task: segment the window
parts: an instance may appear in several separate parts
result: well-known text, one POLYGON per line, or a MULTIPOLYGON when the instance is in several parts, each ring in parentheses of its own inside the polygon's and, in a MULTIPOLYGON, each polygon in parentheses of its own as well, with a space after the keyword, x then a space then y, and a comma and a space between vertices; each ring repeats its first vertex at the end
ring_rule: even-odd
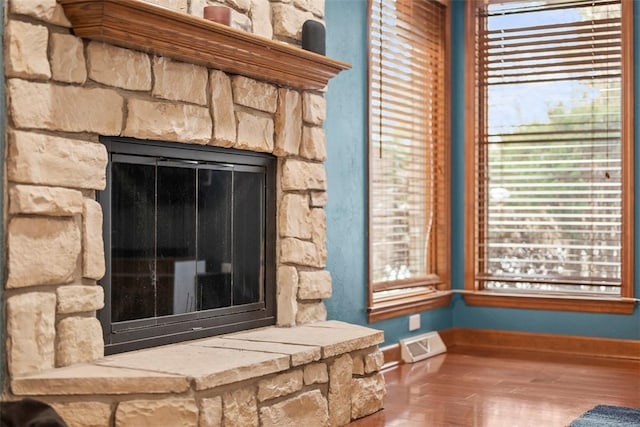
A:
POLYGON ((467 70, 471 70, 467 84, 467 98, 474 104, 466 110, 475 112, 467 123, 467 219, 467 235, 470 242, 467 251, 467 290, 484 292, 467 296, 467 303, 583 311, 630 312, 634 303, 623 299, 633 297, 633 195, 632 191, 633 163, 631 66, 632 2, 609 0, 490 1, 468 2, 467 70))
POLYGON ((446 73, 448 29, 448 10, 446 2, 427 0, 372 0, 369 4, 369 173, 369 320, 373 321, 446 305, 449 301, 448 285, 449 229, 449 210, 447 168, 448 151, 448 78, 446 73))
POLYGON ((226 150, 135 141, 130 139, 106 139, 110 159, 107 177, 107 188, 99 197, 105 213, 104 231, 107 265, 107 273, 101 283, 105 289, 106 305, 99 315, 104 329, 106 350, 110 353, 274 324, 274 272, 274 159, 270 156, 242 154, 226 150))

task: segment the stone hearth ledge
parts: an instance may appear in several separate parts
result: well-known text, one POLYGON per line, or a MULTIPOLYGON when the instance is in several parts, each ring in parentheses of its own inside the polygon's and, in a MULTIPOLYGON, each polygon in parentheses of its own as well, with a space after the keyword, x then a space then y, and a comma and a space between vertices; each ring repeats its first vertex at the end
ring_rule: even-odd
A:
POLYGON ((325 321, 291 328, 269 327, 104 357, 92 363, 53 369, 36 374, 13 378, 11 384, 12 392, 16 395, 101 395, 175 393, 182 393, 191 389, 200 391, 287 370, 293 367, 378 345, 383 342, 383 332, 369 328, 337 321, 325 321))

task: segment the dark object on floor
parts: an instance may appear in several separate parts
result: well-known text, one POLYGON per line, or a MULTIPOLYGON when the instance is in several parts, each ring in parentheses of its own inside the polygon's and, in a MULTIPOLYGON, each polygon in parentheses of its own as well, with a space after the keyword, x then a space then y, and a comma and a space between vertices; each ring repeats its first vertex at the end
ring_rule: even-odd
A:
POLYGON ((640 427, 640 409, 629 408, 620 406, 598 405, 593 408, 582 415, 571 423, 569 427, 640 427))
POLYGON ((28 398, 19 401, 9 402, 0 402, 0 427, 69 427, 52 407, 43 402, 28 398))

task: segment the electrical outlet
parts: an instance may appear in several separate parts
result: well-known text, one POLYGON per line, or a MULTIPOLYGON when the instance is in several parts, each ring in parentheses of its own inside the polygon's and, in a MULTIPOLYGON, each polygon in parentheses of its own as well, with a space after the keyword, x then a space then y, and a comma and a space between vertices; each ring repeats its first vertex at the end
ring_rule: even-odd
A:
POLYGON ((413 331, 419 329, 420 329, 420 314, 416 314, 409 317, 409 331, 413 331))

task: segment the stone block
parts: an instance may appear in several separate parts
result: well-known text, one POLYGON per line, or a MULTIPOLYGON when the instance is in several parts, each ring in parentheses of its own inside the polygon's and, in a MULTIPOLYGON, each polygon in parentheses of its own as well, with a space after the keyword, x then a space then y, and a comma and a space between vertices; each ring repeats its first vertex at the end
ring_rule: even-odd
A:
POLYGON ((327 257, 326 240, 326 214, 323 208, 313 208, 310 213, 310 218, 312 234, 311 238, 315 246, 316 246, 320 264, 325 265, 327 257))
POLYGON ((346 353, 352 353, 356 350, 369 350, 384 341, 384 335, 383 331, 378 330, 335 320, 329 320, 324 322, 320 322, 308 325, 309 329, 317 329, 324 330, 324 328, 331 328, 335 340, 341 339, 334 345, 323 347, 323 358, 328 358, 332 356, 337 356, 346 353), (352 339, 346 338, 351 337, 352 339))
POLYGON ((73 364, 93 361, 104 356, 104 345, 102 329, 101 325, 98 319, 94 317, 66 317, 59 321, 56 328, 56 366, 68 366, 73 364))
POLYGON ((155 102, 131 98, 128 102, 128 115, 123 135, 144 139, 155 139, 180 142, 205 144, 210 141, 212 133, 212 120, 207 108, 199 106, 166 102, 155 102))
POLYGON ((51 42, 51 72, 53 80, 70 83, 78 83, 83 84, 87 78, 87 72, 82 39, 69 34, 52 33, 50 38, 51 42))
POLYGON ((8 233, 8 269, 7 288, 20 288, 30 286, 59 284, 71 282, 74 278, 78 257, 80 253, 80 231, 78 226, 72 218, 34 217, 15 217, 9 222, 8 233))
POLYGON ((293 4, 272 3, 273 29, 274 35, 290 39, 301 40, 301 31, 303 24, 306 20, 313 19, 313 13, 302 11, 296 8, 293 4))
POLYGON ((57 297, 57 312, 61 314, 65 314, 96 311, 104 307, 104 291, 101 286, 93 285, 67 285, 65 286, 59 286, 56 291, 57 297))
POLYGON ((288 264, 295 264, 312 267, 324 267, 324 263, 322 263, 316 247, 312 242, 305 241, 294 238, 285 238, 280 241, 281 252, 280 250, 280 262, 288 264))
POLYGON ((231 10, 230 23, 230 27, 241 30, 247 32, 252 32, 252 24, 251 20, 248 16, 243 13, 239 12, 232 8, 231 10))
POLYGON ((223 394, 223 425, 226 427, 258 427, 258 421, 257 403, 255 393, 253 389, 240 389, 223 394))
POLYGON ((9 140, 7 170, 8 179, 14 182, 99 190, 105 189, 106 184, 106 168, 108 157, 106 149, 102 144, 19 131, 9 133, 9 140))
POLYGON ((275 121, 276 139, 275 143, 274 154, 279 156, 298 155, 300 148, 302 133, 302 112, 300 96, 298 92, 289 89, 279 88, 278 107, 275 116, 275 121))
POLYGON ((160 98, 177 101, 183 101, 203 105, 207 105, 207 87, 208 73, 206 68, 202 66, 174 61, 168 58, 162 57, 154 57, 153 64, 154 84, 153 86, 152 95, 160 98))
POLYGON ((286 159, 283 163, 281 177, 281 184, 284 191, 325 190, 326 190, 326 173, 323 163, 318 163, 305 161, 294 159, 286 159))
POLYGON ((297 311, 296 316, 296 323, 299 325, 313 323, 326 320, 327 318, 327 313, 326 308, 323 302, 299 302, 297 311))
POLYGON ((240 339, 234 339, 234 335, 227 335, 220 338, 214 338, 198 341, 198 345, 217 348, 224 348, 271 353, 276 353, 290 355, 290 363, 293 367, 307 364, 320 359, 320 348, 316 346, 285 344, 287 343, 270 342, 252 341, 240 339))
POLYGON ((306 392, 273 405, 260 408, 260 422, 262 427, 299 427, 303 426, 312 427, 321 427, 328 426, 329 422, 326 401, 319 390, 315 390, 306 392))
POLYGON ((151 73, 151 63, 148 55, 142 52, 123 48, 100 42, 91 41, 88 45, 87 49, 88 69, 89 78, 95 81, 106 85, 134 91, 146 91, 151 89, 152 80, 151 73))
POLYGON ((55 1, 57 0, 9 0, 9 9, 11 13, 29 16, 41 21, 65 27, 71 27, 71 24, 65 16, 62 6, 55 1))
POLYGON ((302 389, 303 383, 303 371, 300 369, 287 372, 268 379, 263 380, 258 383, 258 387, 257 398, 259 402, 291 394, 302 389))
POLYGON ((294 5, 303 10, 312 12, 315 15, 319 17, 324 17, 324 0, 293 0, 294 5))
POLYGON ((271 22, 271 7, 269 3, 261 0, 251 0, 250 14, 252 18, 253 28, 253 33, 267 38, 272 40, 273 34, 273 30, 271 22))
POLYGON ((149 394, 166 394, 183 393, 190 389, 191 379, 183 376, 172 375, 150 370, 138 370, 106 367, 93 364, 79 364, 73 366, 51 369, 40 373, 18 378, 13 377, 11 381, 11 390, 15 395, 26 396, 77 396, 149 394))
POLYGON ((237 114, 238 126, 237 142, 234 148, 243 149, 252 151, 265 152, 269 153, 273 151, 274 141, 274 124, 272 118, 247 113, 238 110, 237 114))
POLYGON ((192 398, 169 398, 165 397, 159 400, 135 400, 120 402, 115 413, 115 427, 143 427, 164 426, 197 427, 198 419, 198 409, 195 402, 192 398))
POLYGON ((196 342, 179 345, 158 347, 141 352, 132 352, 124 353, 96 362, 98 365, 122 368, 170 373, 190 378, 194 391, 209 390, 225 385, 237 383, 241 381, 284 371, 290 367, 290 358, 288 354, 210 347, 196 342), (183 363, 186 359, 190 363, 183 363))
POLYGON ((53 368, 55 364, 55 314, 56 298, 54 293, 35 292, 9 296, 6 303, 6 351, 9 373, 12 378, 53 368))
POLYGON ((200 406, 199 427, 222 427, 222 398, 218 396, 211 398, 203 398, 200 402, 200 406))
POLYGON ((242 12, 246 12, 250 10, 251 4, 251 0, 227 0, 227 1, 233 8, 242 12))
POLYGON ((295 237, 301 239, 310 239, 312 231, 311 228, 309 203, 307 195, 302 194, 286 193, 282 198, 278 211, 278 223, 279 235, 282 237, 295 237))
POLYGON ((313 125, 320 126, 323 124, 326 118, 326 99, 321 95, 309 92, 305 92, 303 95, 303 118, 305 122, 313 125))
POLYGON ((54 131, 83 132, 97 133, 103 135, 119 135, 122 129, 123 99, 114 89, 89 88, 32 82, 12 78, 8 82, 9 110, 11 117, 16 128, 44 129, 54 131))
POLYGON ((278 92, 276 87, 270 84, 258 81, 242 76, 234 76, 232 79, 232 84, 233 98, 235 103, 241 105, 269 113, 275 113, 277 105, 278 92))
POLYGON ((372 414, 383 408, 384 402, 384 397, 386 393, 384 377, 380 372, 372 376, 363 378, 353 378, 351 388, 351 419, 357 419, 372 414))
POLYGON ((97 201, 85 198, 83 202, 83 229, 82 235, 83 257, 83 277, 98 280, 104 276, 105 272, 105 260, 104 247, 102 233, 103 218, 102 209, 100 205, 97 201))
POLYGON ((364 367, 365 373, 369 374, 380 371, 384 363, 384 356, 382 351, 378 350, 371 353, 366 354, 364 357, 364 367))
POLYGON ((212 70, 210 74, 211 98, 211 110, 213 118, 213 144, 228 147, 236 143, 237 129, 230 78, 223 71, 212 70))
POLYGON ((71 216, 82 213, 83 209, 83 199, 81 191, 64 188, 26 185, 18 184, 9 186, 9 197, 10 203, 9 212, 12 214, 27 214, 57 216, 71 216))
POLYGON ((110 425, 111 413, 111 404, 100 402, 67 402, 65 403, 52 403, 53 407, 63 419, 67 423, 68 427, 104 427, 110 425))
POLYGON ((351 419, 351 399, 352 369, 353 365, 351 357, 348 353, 336 358, 329 368, 329 384, 328 403, 330 422, 331 426, 342 426, 349 423, 351 419))
POLYGON ((323 191, 313 191, 311 192, 310 193, 311 200, 310 202, 310 206, 313 207, 320 208, 326 206, 327 200, 327 192, 323 191))
POLYGON ((301 271, 299 275, 298 298, 302 300, 322 299, 331 297, 332 293, 332 287, 331 276, 329 272, 325 270, 321 271, 301 271))
POLYGON ((49 31, 46 27, 25 22, 10 20, 5 31, 7 42, 5 55, 6 61, 5 67, 7 76, 17 77, 38 78, 47 78, 51 77, 51 73, 47 56, 48 42, 49 31))
POLYGON ((278 326, 295 326, 297 309, 297 302, 296 298, 298 282, 298 274, 296 268, 291 266, 280 266, 277 271, 277 320, 278 326))
POLYGON ((274 327, 236 333, 232 335, 233 339, 242 339, 260 342, 277 342, 297 345, 320 346, 322 350, 322 358, 325 359, 360 350, 368 349, 384 341, 384 335, 382 331, 332 320, 333 321, 323 321, 291 328, 274 327))
POLYGON ((189 14, 202 18, 204 13, 204 7, 208 5, 208 1, 206 0, 191 0, 189 3, 189 14))
POLYGON ((305 385, 322 384, 328 382, 328 374, 327 367, 325 363, 314 363, 308 365, 304 367, 304 371, 303 376, 305 385))
POLYGON ((305 126, 302 133, 302 141, 300 151, 300 156, 310 159, 324 161, 326 158, 326 153, 325 134, 324 129, 317 127, 311 127, 305 126))
POLYGON ((363 355, 352 355, 353 367, 353 375, 364 375, 364 360, 362 356, 363 355))

